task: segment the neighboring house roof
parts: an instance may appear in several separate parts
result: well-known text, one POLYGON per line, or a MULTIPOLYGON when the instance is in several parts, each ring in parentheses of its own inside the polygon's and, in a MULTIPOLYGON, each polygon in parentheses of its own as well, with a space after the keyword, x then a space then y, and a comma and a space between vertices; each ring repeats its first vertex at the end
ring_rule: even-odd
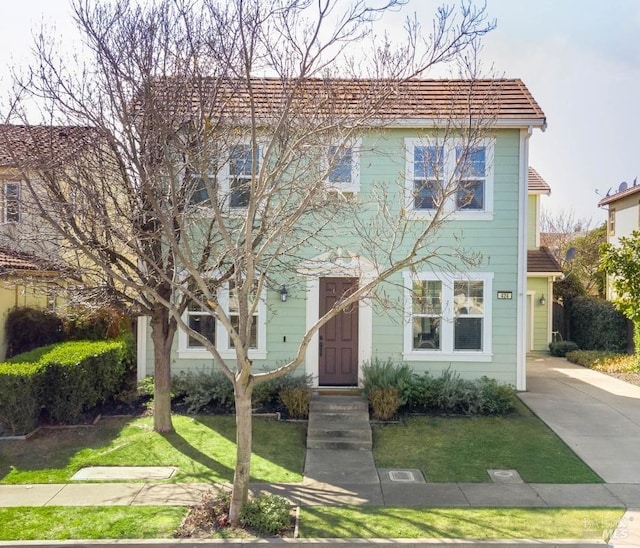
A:
POLYGON ((528 166, 528 190, 529 194, 547 194, 547 195, 551 193, 551 188, 537 172, 534 168, 528 166))
POLYGON ((547 247, 541 247, 538 249, 527 250, 527 273, 561 273, 561 267, 547 247))
POLYGON ((96 143, 98 132, 95 128, 76 126, 56 126, 0 124, 0 167, 38 168, 52 168, 60 165, 71 159, 81 151, 96 143))
MULTIPOLYGON (((522 81, 518 79, 455 80, 415 79, 397 82, 385 80, 359 79, 319 79, 285 80, 274 78, 252 78, 250 88, 244 80, 204 78, 189 82, 174 77, 154 81, 150 98, 155 110, 165 104, 175 115, 186 117, 209 109, 218 115, 241 118, 249 115, 249 105, 253 105, 254 113, 258 119, 277 117, 286 98, 294 98, 293 109, 308 114, 319 112, 337 117, 364 116, 371 112, 370 122, 414 121, 424 124, 442 122, 452 118, 477 117, 491 119, 492 125, 512 127, 532 126, 546 128, 546 116, 522 81)), ((141 109, 144 102, 142 98, 137 102, 141 109)))
POLYGON ((640 184, 637 185, 635 181, 633 185, 625 190, 616 193, 605 197, 599 201, 598 206, 599 207, 610 204, 633 195, 640 193, 640 184))
POLYGON ((32 273, 36 274, 46 272, 60 274, 80 281, 80 276, 52 260, 39 257, 34 254, 21 251, 14 250, 7 247, 0 247, 0 275, 32 273))

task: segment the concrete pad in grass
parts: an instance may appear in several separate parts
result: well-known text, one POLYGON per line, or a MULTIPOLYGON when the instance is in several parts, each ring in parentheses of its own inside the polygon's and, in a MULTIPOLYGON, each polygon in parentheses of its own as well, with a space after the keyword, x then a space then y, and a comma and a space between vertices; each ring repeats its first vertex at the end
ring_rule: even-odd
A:
POLYGON ((93 466, 83 468, 74 474, 71 479, 78 481, 109 481, 120 480, 125 481, 148 480, 159 480, 171 478, 177 470, 177 467, 167 466, 93 466))

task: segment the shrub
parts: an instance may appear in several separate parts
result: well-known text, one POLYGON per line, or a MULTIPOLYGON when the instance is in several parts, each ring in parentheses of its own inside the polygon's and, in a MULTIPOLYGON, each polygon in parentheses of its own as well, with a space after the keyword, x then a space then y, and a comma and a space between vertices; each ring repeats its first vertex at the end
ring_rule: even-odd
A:
POLYGON ((388 420, 394 417, 401 406, 403 402, 400 396, 400 390, 396 387, 375 387, 369 391, 368 400, 371 410, 373 418, 377 420, 388 420))
POLYGON ((627 348, 627 321, 623 314, 617 311, 610 302, 588 297, 580 297, 573 301, 571 309, 571 338, 578 344, 579 348, 586 350, 601 350, 613 352, 625 352, 627 348))
POLYGON ((15 423, 10 428, 12 432, 17 433, 15 424, 21 424, 19 430, 27 431, 36 422, 40 409, 44 408, 54 420, 62 423, 75 422, 82 412, 118 394, 122 389, 125 377, 127 364, 126 357, 128 353, 124 341, 95 342, 79 341, 62 343, 39 348, 16 356, 0 365, 0 415, 4 424, 15 423), (22 418, 16 418, 14 402, 25 401, 24 409, 19 411, 22 418))
POLYGON ((411 381, 412 373, 408 364, 400 364, 396 365, 390 357, 384 361, 376 358, 370 363, 364 364, 362 368, 363 374, 363 389, 366 396, 370 390, 375 388, 396 387, 400 387, 411 381))
POLYGON ((439 383, 427 371, 422 375, 412 374, 409 379, 403 379, 400 384, 401 396, 408 410, 417 411, 426 411, 438 407, 438 399, 439 383))
POLYGON ((558 341, 549 343, 549 348, 551 356, 560 357, 565 357, 568 352, 572 352, 579 349, 578 345, 572 341, 558 341))
POLYGON ((187 413, 192 414, 198 414, 206 408, 212 406, 230 410, 234 408, 234 395, 232 383, 221 370, 208 371, 204 371, 182 373, 172 378, 172 389, 174 397, 181 398, 186 405, 187 413))
POLYGON ((484 376, 476 382, 480 393, 481 400, 480 409, 480 413, 486 415, 502 415, 511 412, 515 406, 515 395, 514 390, 511 386, 500 384, 494 379, 484 376))
POLYGON ((567 359, 573 363, 595 370, 607 373, 617 373, 638 372, 637 357, 633 355, 621 354, 617 354, 601 351, 576 351, 567 355, 567 359))
POLYGON ((243 507, 240 514, 240 521, 243 526, 252 528, 261 535, 275 535, 289 528, 291 524, 291 504, 281 496, 262 493, 256 497, 247 501, 243 507))
POLYGON ((63 340, 63 322, 55 313, 45 310, 26 307, 13 308, 8 314, 6 322, 7 350, 7 357, 12 357, 27 351, 63 340))
POLYGON ((438 392, 437 403, 439 408, 447 413, 477 414, 480 409, 478 394, 472 381, 462 379, 459 373, 449 368, 442 372, 441 376, 437 381, 438 392))
POLYGON ((285 407, 289 416, 293 418, 302 419, 308 417, 311 398, 311 377, 307 376, 291 377, 285 376, 286 381, 281 386, 279 393, 279 399, 285 407))
POLYGON ((612 353, 603 351, 591 350, 575 350, 577 351, 568 352, 566 355, 567 360, 571 362, 584 367, 591 368, 592 364, 599 359, 613 355, 612 353))
POLYGON ((63 318, 64 326, 64 336, 65 340, 101 340, 115 338, 125 333, 130 332, 129 325, 129 319, 119 310, 113 307, 106 307, 95 309, 84 307, 79 307, 72 310, 63 318))
POLYGON ((9 367, 0 364, 0 424, 1 430, 13 434, 25 434, 33 430, 37 425, 40 412, 42 406, 41 402, 44 383, 43 378, 43 370, 37 364, 16 364, 9 367))

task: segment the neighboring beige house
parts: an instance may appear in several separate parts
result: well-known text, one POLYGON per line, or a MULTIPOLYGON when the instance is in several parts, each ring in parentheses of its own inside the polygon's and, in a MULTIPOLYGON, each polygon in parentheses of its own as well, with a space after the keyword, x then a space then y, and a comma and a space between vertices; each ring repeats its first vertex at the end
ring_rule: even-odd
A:
MULTIPOLYGON (((633 184, 629 185, 624 182, 620 184, 618 191, 601 199, 597 206, 608 210, 607 231, 607 242, 616 245, 619 241, 620 237, 629 237, 634 230, 640 230, 640 185, 634 180, 633 184)), ((611 293, 610 284, 607 284, 606 295, 609 300, 611 297, 611 293)))
POLYGON ((528 231, 527 254, 527 324, 526 347, 527 352, 534 351, 547 351, 552 338, 553 300, 553 282, 563 276, 560 266, 549 250, 540 244, 540 228, 541 196, 550 194, 551 190, 549 186, 533 168, 528 167, 528 231))
POLYGON ((55 236, 38 215, 26 183, 28 176, 37 184, 38 178, 64 166, 91 142, 92 129, 80 127, 55 127, 0 124, 0 360, 5 359, 6 347, 5 322, 9 309, 19 306, 26 306, 53 309, 67 301, 66 294, 70 280, 75 286, 78 282, 77 276, 70 277, 60 269, 57 259, 59 254, 55 236))
POLYGON ((57 265, 28 253, 21 253, 0 246, 0 361, 5 360, 7 345, 5 323, 10 310, 17 307, 29 307, 53 310, 64 303, 61 297, 66 291, 67 280, 57 265))

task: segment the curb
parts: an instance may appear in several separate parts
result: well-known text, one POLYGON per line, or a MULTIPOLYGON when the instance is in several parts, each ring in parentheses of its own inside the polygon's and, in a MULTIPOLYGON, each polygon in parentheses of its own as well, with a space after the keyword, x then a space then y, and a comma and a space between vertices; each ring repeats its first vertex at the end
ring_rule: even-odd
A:
POLYGON ((260 539, 160 539, 124 540, 80 540, 58 541, 28 541, 0 542, 0 547, 8 547, 21 546, 35 548, 76 547, 99 548, 111 548, 115 545, 130 548, 166 548, 170 546, 195 546, 199 548, 218 547, 223 546, 262 547, 266 545, 285 546, 296 546, 301 545, 307 548, 325 548, 331 545, 338 545, 345 548, 352 547, 361 548, 369 546, 388 545, 398 545, 407 548, 441 548, 445 547, 460 548, 504 548, 533 546, 538 547, 575 548, 612 547, 603 541, 591 540, 554 539, 544 540, 514 539, 496 540, 435 539, 373 539, 311 538, 307 539, 291 538, 262 538, 260 539))

